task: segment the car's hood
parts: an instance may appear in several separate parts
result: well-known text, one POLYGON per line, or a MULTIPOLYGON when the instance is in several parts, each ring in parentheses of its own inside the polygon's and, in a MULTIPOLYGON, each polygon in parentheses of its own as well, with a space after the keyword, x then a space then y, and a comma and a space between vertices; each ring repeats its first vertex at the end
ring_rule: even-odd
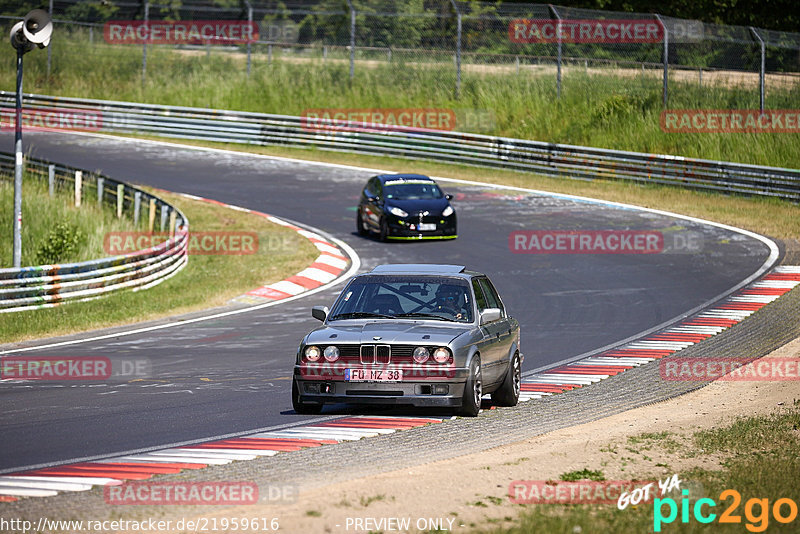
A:
POLYGON ((438 199, 428 199, 408 200, 390 199, 386 201, 386 206, 389 207, 395 206, 412 215, 414 215, 420 212, 428 211, 430 215, 440 215, 445 208, 449 205, 449 201, 445 197, 438 199))
POLYGON ((400 344, 446 344, 472 327, 468 324, 463 325, 452 323, 445 325, 436 325, 429 322, 401 321, 370 321, 364 322, 342 321, 341 325, 336 324, 322 326, 308 334, 306 344, 313 344, 379 343, 400 344))

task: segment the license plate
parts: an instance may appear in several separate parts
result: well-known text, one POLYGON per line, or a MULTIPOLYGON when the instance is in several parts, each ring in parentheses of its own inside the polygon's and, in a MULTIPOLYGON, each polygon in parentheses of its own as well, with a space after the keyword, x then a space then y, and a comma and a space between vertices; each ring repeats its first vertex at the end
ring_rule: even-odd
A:
POLYGON ((417 228, 421 231, 432 231, 436 230, 436 224, 434 223, 420 223, 417 228))
POLYGON ((402 381, 402 370, 388 370, 366 369, 345 369, 345 381, 356 382, 397 382, 402 381))

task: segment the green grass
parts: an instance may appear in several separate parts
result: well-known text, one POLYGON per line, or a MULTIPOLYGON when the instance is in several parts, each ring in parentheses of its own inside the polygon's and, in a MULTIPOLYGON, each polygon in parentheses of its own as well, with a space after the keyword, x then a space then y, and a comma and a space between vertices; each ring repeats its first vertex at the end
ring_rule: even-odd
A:
MULTIPOLYGON (((48 80, 46 73, 46 54, 36 51, 26 56, 26 91, 57 95, 229 109, 298 115, 308 108, 441 108, 491 111, 497 123, 487 133, 528 139, 790 167, 797 167, 800 160, 800 145, 797 134, 682 134, 661 132, 659 119, 662 108, 660 79, 648 76, 594 75, 572 70, 564 78, 562 99, 556 99, 554 79, 549 73, 514 73, 506 70, 465 68, 460 98, 454 98, 452 67, 448 62, 432 67, 400 62, 357 64, 355 80, 350 81, 348 63, 294 58, 281 59, 279 54, 270 66, 261 54, 254 58, 252 75, 247 78, 243 54, 190 52, 158 47, 149 48, 146 84, 141 81, 141 46, 113 46, 102 43, 86 46, 80 34, 61 33, 53 41, 53 72, 48 80)), ((747 87, 672 82, 670 108, 752 109, 758 106, 757 90, 747 87)), ((767 108, 797 109, 800 98, 800 84, 768 88, 767 108)), ((14 90, 13 62, 0 64, 0 88, 14 90)))
MULTIPOLYGON (((102 206, 96 203, 96 186, 89 184, 84 188, 82 205, 79 209, 74 206, 74 193, 71 187, 62 186, 53 197, 49 196, 47 183, 27 172, 23 179, 23 204, 22 249, 21 264, 25 266, 47 263, 62 263, 83 261, 107 256, 103 250, 103 238, 106 233, 111 232, 136 230, 132 220, 126 217, 117 220, 113 207, 106 204, 102 206), (76 238, 73 242, 75 246, 56 256, 54 261, 42 253, 48 238, 56 234, 55 230, 58 225, 71 228, 76 238)), ((12 223, 14 189, 12 176, 0 176, 0 212, 6 216, 0 227, 0 268, 13 266, 12 255, 13 230, 12 223)), ((144 217, 140 222, 139 230, 144 228, 144 217)))
POLYGON ((560 479, 564 481, 574 481, 585 480, 602 481, 606 479, 601 470, 591 470, 587 468, 560 474, 560 479))
MULTIPOLYGON (((672 524, 664 526, 662 532, 672 533, 719 532, 797 532, 800 519, 784 525, 776 521, 773 516, 763 517, 758 505, 751 504, 752 518, 746 515, 747 502, 751 499, 768 499, 770 514, 776 499, 787 498, 800 503, 800 487, 797 483, 797 474, 800 470, 800 401, 795 400, 794 405, 767 416, 740 418, 720 428, 694 433, 690 452, 701 457, 722 453, 726 456, 721 470, 695 469, 679 473, 683 489, 689 488, 690 508, 699 497, 711 498, 718 505, 712 510, 718 517, 732 502, 730 498, 720 499, 721 492, 729 488, 739 492, 742 500, 733 514, 741 516, 741 524, 721 524, 717 521, 702 526, 690 513, 688 524, 681 523, 680 500, 676 499, 680 512, 672 524)), ((654 532, 654 504, 643 504, 620 510, 612 505, 526 505, 513 526, 501 528, 483 528, 479 532, 497 534, 522 534, 544 532, 569 534, 580 533, 584 534, 612 532, 654 532)), ((636 480, 653 479, 653 473, 637 473, 636 480)), ((664 436, 654 436, 653 445, 658 446, 664 436)), ((663 480, 673 473, 665 472, 655 475, 663 480)), ((790 508, 784 504, 782 513, 787 516, 790 508)), ((665 515, 669 510, 664 506, 665 515)))
POLYGON ((250 255, 190 255, 188 265, 177 275, 146 291, 113 293, 101 299, 85 302, 76 302, 53 308, 0 315, 0 343, 72 333, 92 329, 136 322, 222 305, 231 299, 259 286, 281 280, 303 269, 317 257, 318 251, 309 241, 290 229, 271 223, 265 218, 159 191, 157 194, 183 211, 189 219, 191 232, 220 231, 232 232, 241 231, 255 232, 259 236, 257 253, 250 255))

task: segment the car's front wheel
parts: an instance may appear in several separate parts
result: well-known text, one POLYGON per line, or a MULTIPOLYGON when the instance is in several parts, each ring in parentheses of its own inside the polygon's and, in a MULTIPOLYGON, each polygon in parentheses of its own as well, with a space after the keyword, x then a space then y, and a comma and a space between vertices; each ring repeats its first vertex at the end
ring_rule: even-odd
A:
POLYGON ((515 406, 519 400, 521 385, 521 365, 519 353, 515 353, 510 363, 503 383, 499 389, 492 393, 491 398, 494 403, 501 406, 515 406))
POLYGON ((301 403, 298 386, 296 380, 293 380, 292 389, 292 403, 294 411, 299 414, 318 414, 322 411, 323 403, 301 403))
POLYGON ((360 210, 358 211, 356 224, 357 222, 357 229, 358 235, 362 236, 362 237, 367 235, 369 233, 367 228, 365 227, 360 210))
POLYGON ((477 355, 472 358, 470 366, 469 376, 466 383, 462 399, 462 405, 459 411, 460 415, 471 417, 477 416, 480 410, 481 404, 481 399, 483 394, 482 385, 482 379, 480 363, 480 359, 477 355))
POLYGON ((381 218, 380 223, 380 233, 379 237, 380 241, 387 241, 389 233, 389 229, 388 224, 386 218, 381 218))

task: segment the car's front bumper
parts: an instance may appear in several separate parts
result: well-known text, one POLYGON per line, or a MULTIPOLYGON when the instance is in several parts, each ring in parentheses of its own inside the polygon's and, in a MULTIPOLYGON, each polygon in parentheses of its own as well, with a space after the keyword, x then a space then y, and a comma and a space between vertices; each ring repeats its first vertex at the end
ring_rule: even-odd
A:
POLYGON ((447 378, 435 377, 428 379, 421 377, 399 382, 353 382, 345 381, 339 376, 307 376, 300 366, 295 366, 294 379, 297 383, 300 402, 331 404, 336 403, 397 405, 410 405, 420 407, 460 407, 469 370, 465 369, 451 369, 447 378))
POLYGON ((439 239, 453 239, 457 238, 457 224, 455 214, 445 217, 426 216, 422 222, 426 224, 435 224, 436 228, 432 230, 419 231, 418 227, 420 220, 416 217, 401 218, 391 214, 387 216, 388 231, 387 238, 395 240, 416 240, 439 239))

